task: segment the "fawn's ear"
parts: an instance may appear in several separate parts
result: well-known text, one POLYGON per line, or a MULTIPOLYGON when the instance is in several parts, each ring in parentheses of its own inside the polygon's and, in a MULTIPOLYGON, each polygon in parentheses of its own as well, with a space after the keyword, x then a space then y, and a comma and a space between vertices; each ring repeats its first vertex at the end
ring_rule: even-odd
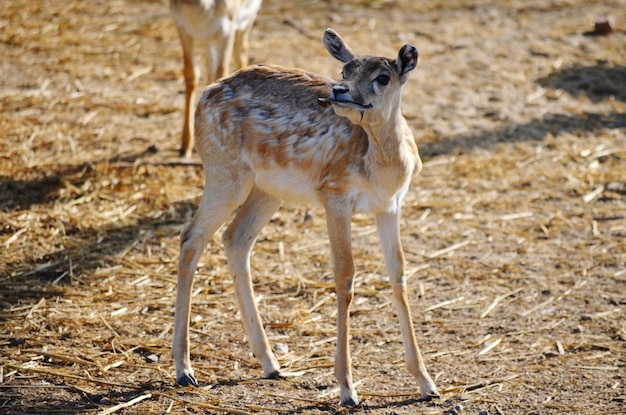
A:
POLYGON ((326 48, 331 55, 340 61, 344 63, 350 62, 356 57, 354 54, 337 33, 331 29, 327 29, 324 34, 323 38, 323 42, 326 48))
POLYGON ((418 52, 415 46, 409 44, 405 44, 400 50, 398 54, 397 64, 400 77, 402 82, 405 82, 408 78, 409 74, 412 70, 416 68, 417 64, 418 56, 418 52))

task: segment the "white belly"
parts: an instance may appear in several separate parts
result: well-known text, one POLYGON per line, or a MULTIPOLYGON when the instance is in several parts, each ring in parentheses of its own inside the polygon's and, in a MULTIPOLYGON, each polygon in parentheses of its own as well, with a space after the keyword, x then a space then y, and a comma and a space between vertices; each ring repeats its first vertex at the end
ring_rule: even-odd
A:
POLYGON ((256 169, 255 184, 262 190, 268 194, 291 204, 320 206, 320 204, 316 197, 316 193, 312 186, 312 180, 303 172, 295 169, 285 168, 275 168, 267 170, 261 169, 256 169))

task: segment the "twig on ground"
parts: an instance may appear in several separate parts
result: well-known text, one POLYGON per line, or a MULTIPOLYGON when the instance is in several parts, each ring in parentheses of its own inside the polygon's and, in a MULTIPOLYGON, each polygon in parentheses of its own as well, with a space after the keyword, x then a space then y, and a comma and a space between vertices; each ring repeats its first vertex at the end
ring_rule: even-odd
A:
POLYGON ((438 250, 426 255, 426 257, 431 258, 435 258, 446 254, 454 251, 466 245, 471 241, 468 240, 464 240, 464 241, 454 244, 446 248, 445 248, 438 250))
POLYGON ((152 397, 152 393, 146 393, 148 394, 141 395, 127 402, 121 403, 98 413, 98 415, 108 415, 118 411, 122 409, 130 407, 144 400, 152 397))
POLYGON ((514 290, 506 294, 501 295, 495 298, 491 304, 481 313, 480 318, 482 319, 486 317, 499 303, 500 302, 506 298, 511 296, 521 291, 522 289, 520 288, 515 290, 514 290))
POLYGON ((42 374, 47 375, 67 378, 90 382, 103 385, 120 387, 125 388, 134 388, 135 386, 121 383, 111 382, 93 378, 89 378, 81 376, 69 374, 61 373, 57 371, 52 371, 34 368, 29 368, 17 365, 11 364, 6 364, 5 367, 11 368, 19 371, 23 371, 42 374))
POLYGON ((431 311, 435 309, 444 307, 461 301, 464 299, 464 296, 461 296, 454 299, 448 300, 442 302, 429 307, 424 310, 426 312, 431 311))

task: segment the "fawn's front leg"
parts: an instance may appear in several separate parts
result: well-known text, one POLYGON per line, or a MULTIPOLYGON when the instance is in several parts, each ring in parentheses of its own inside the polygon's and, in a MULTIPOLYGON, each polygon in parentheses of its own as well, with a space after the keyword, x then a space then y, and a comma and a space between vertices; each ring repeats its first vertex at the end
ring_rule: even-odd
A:
POLYGON ((417 380, 420 386, 421 400, 429 400, 440 395, 437 388, 428 373, 417 343, 408 302, 405 280, 405 260, 399 235, 399 218, 400 212, 399 207, 396 212, 379 213, 376 217, 378 230, 387 270, 393 291, 393 301, 399 319, 405 352, 405 357, 408 370, 417 380))
POLYGON ((335 361, 335 375, 340 385, 340 405, 345 406, 353 406, 358 405, 358 397, 353 385, 351 369, 351 360, 349 348, 349 325, 350 307, 353 297, 354 273, 355 273, 351 246, 351 226, 352 204, 344 199, 329 199, 325 204, 328 234, 330 240, 331 258, 335 279, 338 310, 337 323, 337 347, 335 361))

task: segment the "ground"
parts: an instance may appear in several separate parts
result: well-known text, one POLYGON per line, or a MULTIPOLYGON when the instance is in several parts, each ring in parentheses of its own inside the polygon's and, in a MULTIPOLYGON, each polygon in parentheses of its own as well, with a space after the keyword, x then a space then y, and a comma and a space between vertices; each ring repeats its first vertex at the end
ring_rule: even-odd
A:
POLYGON ((418 67, 404 90, 403 110, 419 145, 425 167, 406 197, 401 228, 407 258, 408 286, 417 334, 427 365, 443 395, 439 400, 421 403, 416 382, 405 370, 399 333, 372 218, 356 215, 353 228, 357 276, 351 326, 354 373, 362 403, 354 409, 340 409, 333 375, 335 302, 322 211, 285 205, 261 234, 252 259, 260 311, 282 366, 295 375, 282 380, 262 380, 259 365, 248 350, 218 234, 202 258, 195 283, 192 323, 192 356, 200 388, 176 388, 170 348, 174 310, 179 233, 194 213, 204 184, 197 156, 187 163, 177 158, 183 101, 180 46, 165 0, 38 1, 4 0, 0 21, 0 412, 15 414, 115 413, 134 414, 192 413, 551 414, 625 414, 626 334, 626 2, 619 0, 529 0, 265 1, 251 37, 251 61, 301 67, 338 78, 341 66, 326 53, 320 41, 324 28, 334 27, 358 53, 395 57, 402 44, 413 43, 420 51, 418 67), (608 13, 616 30, 605 36, 593 34, 595 20, 608 13))

